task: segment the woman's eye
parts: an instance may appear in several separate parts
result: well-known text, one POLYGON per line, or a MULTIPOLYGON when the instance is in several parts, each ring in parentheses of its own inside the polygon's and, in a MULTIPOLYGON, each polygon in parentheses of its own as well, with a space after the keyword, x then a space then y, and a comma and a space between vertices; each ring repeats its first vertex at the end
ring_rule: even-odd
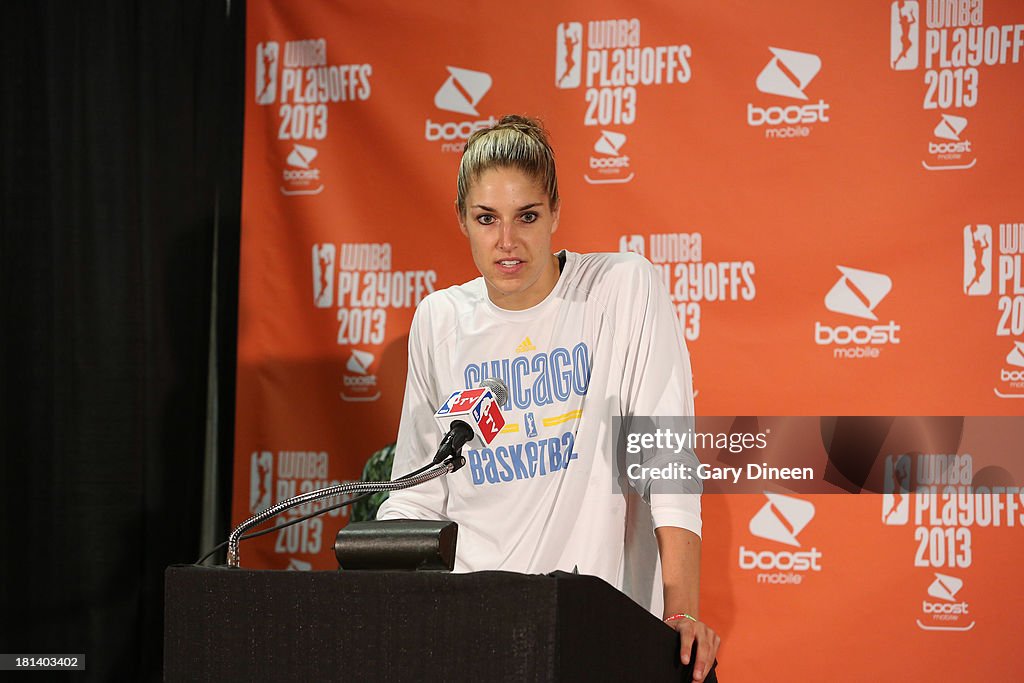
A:
POLYGON ((537 214, 533 212, 524 213, 521 217, 521 220, 526 223, 530 223, 535 222, 538 218, 537 214))
POLYGON ((485 215, 478 216, 477 220, 479 224, 486 225, 490 225, 494 223, 495 219, 494 215, 483 214, 485 215))

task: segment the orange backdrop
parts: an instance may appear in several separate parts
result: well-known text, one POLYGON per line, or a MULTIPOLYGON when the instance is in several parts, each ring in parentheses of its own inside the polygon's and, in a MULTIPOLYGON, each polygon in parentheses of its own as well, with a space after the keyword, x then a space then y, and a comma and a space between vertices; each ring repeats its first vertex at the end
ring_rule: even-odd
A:
MULTIPOLYGON (((295 493, 358 477, 368 454, 395 439, 404 383, 408 329, 415 306, 426 294, 477 275, 452 212, 459 152, 469 132, 509 112, 542 117, 557 150, 563 209, 555 246, 580 251, 639 251, 661 268, 683 323, 694 369, 697 411, 703 415, 1020 415, 1024 406, 1024 212, 1021 125, 1024 103, 1024 5, 1014 0, 819 2, 642 2, 615 0, 503 3, 384 0, 372 3, 249 0, 247 79, 233 522, 295 493)), ((1014 579, 1024 558, 1022 500, 1015 492, 991 497, 1003 510, 999 523, 960 516, 932 519, 924 496, 813 495, 774 486, 775 495, 706 495, 702 615, 724 635, 721 673, 735 679, 929 680, 1021 677, 1024 667, 1008 648, 1024 601, 1014 579)), ((345 514, 334 514, 242 545, 243 566, 324 570, 336 566, 330 546, 345 514)), ((880 438, 876 474, 908 473, 911 486, 922 481, 923 460, 901 471, 898 454, 918 447, 880 438)), ((953 437, 929 452, 962 455, 961 441, 953 437)), ((1020 453, 1020 441, 1006 442, 1007 461, 1020 453)))

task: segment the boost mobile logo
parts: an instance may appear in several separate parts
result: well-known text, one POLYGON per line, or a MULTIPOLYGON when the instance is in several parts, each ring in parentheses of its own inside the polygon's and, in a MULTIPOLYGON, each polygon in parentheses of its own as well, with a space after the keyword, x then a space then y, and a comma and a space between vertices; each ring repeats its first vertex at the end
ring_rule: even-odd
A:
POLYGON ((343 400, 351 402, 367 402, 376 401, 381 395, 379 391, 371 395, 369 392, 377 388, 377 377, 369 373, 369 369, 376 357, 371 353, 352 348, 350 357, 346 364, 346 369, 350 374, 343 375, 344 391, 340 394, 343 400))
MULTIPOLYGON (((488 73, 461 68, 448 66, 449 76, 435 94, 434 103, 437 108, 442 110, 475 116, 480 116, 476 107, 492 86, 493 81, 488 73)), ((441 151, 462 153, 466 141, 474 131, 496 125, 497 120, 492 116, 485 119, 470 121, 435 122, 427 118, 425 124, 425 139, 430 142, 441 141, 441 151)))
POLYGON ((914 0, 900 0, 891 4, 890 51, 891 69, 898 71, 915 70, 918 65, 919 26, 920 15, 918 2, 914 0))
POLYGON ((821 69, 821 60, 817 55, 778 48, 768 47, 774 56, 757 77, 756 86, 761 92, 804 100, 808 99, 803 90, 814 78, 821 69))
POLYGON ((814 517, 815 511, 813 504, 807 501, 775 493, 765 493, 768 500, 749 522, 749 530, 755 536, 794 546, 800 546, 797 536, 814 517))
POLYGON ((488 73, 447 66, 450 76, 442 85, 435 95, 434 104, 440 109, 475 116, 479 115, 476 106, 492 86, 492 78, 488 73))
POLYGON ((971 159, 968 164, 965 155, 972 152, 972 142, 961 137, 962 133, 968 124, 968 118, 949 114, 941 114, 941 118, 933 131, 934 137, 948 142, 940 142, 928 141, 928 153, 932 157, 927 161, 922 159, 922 166, 929 171, 945 170, 961 170, 971 168, 976 164, 977 159, 971 159))
POLYGON ((872 320, 878 319, 873 310, 889 292, 892 286, 892 280, 887 275, 837 265, 842 275, 825 297, 825 307, 832 311, 872 320))
POLYGON ((627 139, 626 135, 610 131, 602 130, 600 136, 594 146, 595 151, 602 154, 614 156, 618 155, 620 149, 627 139))
POLYGON ((257 44, 256 63, 256 85, 255 94, 257 104, 264 105, 272 104, 275 100, 278 80, 279 47, 277 42, 273 41, 257 44))
POLYGON ((1014 345, 1005 357, 1005 363, 1012 369, 1000 368, 1000 381, 1005 385, 1001 388, 1011 388, 1018 391, 1001 391, 999 387, 994 389, 995 394, 1001 398, 1024 398, 1024 341, 1013 340, 1014 345))
MULTIPOLYGON (((769 47, 773 57, 755 79, 756 88, 762 93, 806 101, 809 97, 803 92, 820 71, 823 62, 817 55, 793 50, 769 47)), ((759 107, 749 102, 747 106, 747 123, 751 126, 769 125, 765 132, 765 138, 790 138, 807 137, 811 131, 811 127, 796 124, 829 123, 828 110, 829 106, 822 98, 815 104, 759 107), (788 127, 774 128, 783 125, 788 127)))
POLYGON ((922 600, 922 614, 925 618, 925 623, 919 618, 917 622, 918 627, 924 630, 966 631, 973 628, 976 622, 972 621, 965 625, 959 625, 969 614, 969 603, 965 601, 958 601, 957 596, 964 584, 963 580, 957 577, 934 572, 935 578, 927 589, 927 595, 938 600, 934 602, 927 600, 922 600))
MULTIPOLYGON (((752 518, 749 524, 750 533, 757 537, 796 547, 802 546, 796 538, 816 514, 814 505, 808 501, 780 494, 765 492, 768 501, 752 518)), ((803 578, 792 572, 820 571, 822 553, 815 548, 802 551, 761 551, 749 550, 742 544, 739 548, 739 568, 745 570, 780 570, 792 573, 761 574, 757 576, 758 583, 778 584, 783 583, 800 584, 803 578)))
POLYGON ((555 83, 557 88, 564 89, 577 88, 581 83, 582 29, 582 25, 578 22, 559 23, 556 32, 556 52, 555 83))
POLYGON ((368 352, 353 349, 350 358, 345 367, 351 372, 361 375, 366 375, 375 358, 374 355, 368 352))
POLYGON ((603 129, 593 147, 594 152, 603 156, 597 157, 593 156, 589 157, 589 172, 583 176, 588 183, 595 184, 620 183, 630 182, 634 176, 633 172, 623 175, 630 167, 630 158, 626 155, 620 155, 620 150, 628 138, 625 134, 603 129))
POLYGON ((969 121, 964 117, 956 116, 942 113, 940 121, 934 130, 934 135, 938 138, 955 141, 960 141, 960 134, 966 126, 969 121))
POLYGON ((287 163, 294 167, 305 169, 310 169, 310 163, 314 160, 318 153, 316 149, 312 147, 294 143, 294 148, 287 158, 287 163))
POLYGON ((928 595, 946 601, 953 601, 956 595, 963 586, 963 580, 952 576, 935 573, 935 579, 928 589, 928 595))
POLYGON ((318 154, 318 150, 310 146, 293 143, 293 148, 286 158, 286 162, 291 168, 282 169, 282 178, 285 184, 280 189, 284 195, 308 195, 319 194, 324 189, 324 185, 320 182, 320 170, 310 166, 318 154))
MULTIPOLYGON (((885 298, 892 288, 892 281, 887 275, 843 266, 836 266, 842 275, 825 296, 824 302, 827 309, 834 312, 869 320, 878 321, 873 309, 885 298)), ((898 333, 901 327, 891 319, 888 324, 847 326, 843 325, 831 326, 815 321, 815 343, 819 345, 832 345, 846 346, 851 344, 866 345, 900 344, 898 333)), ((858 346, 851 348, 836 348, 832 354, 837 358, 874 358, 881 354, 875 346, 858 346)))
POLYGON ((1006 357, 1006 363, 1009 365, 1024 368, 1024 342, 1014 341, 1014 346, 1006 357))

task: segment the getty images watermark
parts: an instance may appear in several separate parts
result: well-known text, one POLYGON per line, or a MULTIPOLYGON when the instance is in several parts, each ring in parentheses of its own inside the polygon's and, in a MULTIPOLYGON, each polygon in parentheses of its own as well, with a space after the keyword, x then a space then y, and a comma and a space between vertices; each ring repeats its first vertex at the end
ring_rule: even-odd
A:
MULTIPOLYGON (((749 462, 742 466, 716 465, 708 463, 669 462, 661 466, 651 467, 639 462, 629 462, 625 472, 630 479, 678 479, 723 480, 738 484, 741 479, 765 481, 778 480, 809 480, 814 478, 814 469, 810 467, 774 467, 765 462, 761 463, 749 462)), ((684 451, 691 452, 696 450, 713 448, 734 453, 741 453, 756 449, 766 449, 768 445, 768 433, 736 433, 687 431, 679 433, 667 428, 660 428, 652 432, 631 432, 627 434, 626 453, 637 457, 646 452, 666 451, 678 456, 684 451)))
POLYGON ((798 493, 877 493, 893 496, 893 507, 911 493, 923 495, 1010 492, 1024 500, 1021 471, 1024 467, 1012 445, 1024 442, 1024 417, 990 417, 920 416, 830 416, 634 417, 613 419, 613 436, 616 446, 616 494, 625 484, 642 493, 760 493, 768 488, 798 493))
POLYGON ((768 451, 771 429, 752 431, 731 428, 727 431, 698 429, 692 417, 633 417, 615 419, 613 427, 618 448, 620 473, 635 487, 655 493, 701 493, 705 482, 712 481, 736 485, 743 481, 763 483, 773 481, 814 480, 814 467, 784 467, 771 465, 757 455, 768 451), (745 462, 738 461, 727 463, 700 460, 696 453, 719 452, 737 456, 743 455, 745 462))

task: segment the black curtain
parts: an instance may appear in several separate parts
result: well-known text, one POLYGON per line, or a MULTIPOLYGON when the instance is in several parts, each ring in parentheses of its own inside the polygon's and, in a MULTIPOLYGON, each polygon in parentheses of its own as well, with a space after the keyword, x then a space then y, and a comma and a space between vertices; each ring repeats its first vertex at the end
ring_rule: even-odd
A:
POLYGON ((0 117, 2 344, 2 544, 0 653, 85 653, 88 680, 160 680, 162 661, 163 571, 168 564, 194 561, 199 551, 211 331, 215 331, 221 423, 216 438, 222 465, 223 519, 227 517, 233 415, 244 59, 244 2, 217 0, 113 0, 82 2, 4 1, 0 117), (219 313, 211 330, 211 302, 219 313))

